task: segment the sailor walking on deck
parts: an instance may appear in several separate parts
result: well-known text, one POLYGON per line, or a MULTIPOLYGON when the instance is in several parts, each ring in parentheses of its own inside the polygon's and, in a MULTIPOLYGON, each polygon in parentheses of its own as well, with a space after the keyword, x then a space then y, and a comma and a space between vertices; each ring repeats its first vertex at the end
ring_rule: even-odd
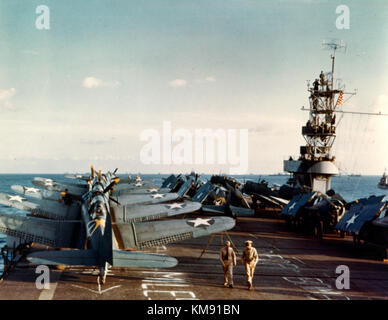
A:
POLYGON ((225 247, 222 248, 220 252, 220 259, 222 266, 224 274, 224 286, 229 286, 229 288, 233 288, 233 267, 237 264, 236 260, 236 256, 233 249, 230 245, 230 241, 226 241, 225 243, 225 247))
POLYGON ((258 257, 257 250, 253 247, 252 246, 252 241, 248 239, 245 243, 246 248, 245 246, 241 260, 242 264, 245 266, 246 274, 248 285, 248 289, 251 290, 253 289, 253 277, 255 268, 258 261, 258 257))

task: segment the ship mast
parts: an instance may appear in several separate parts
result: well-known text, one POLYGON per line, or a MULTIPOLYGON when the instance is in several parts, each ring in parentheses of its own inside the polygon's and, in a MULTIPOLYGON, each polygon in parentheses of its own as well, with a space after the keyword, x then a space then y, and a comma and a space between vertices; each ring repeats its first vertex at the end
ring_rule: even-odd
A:
POLYGON ((312 87, 308 86, 310 110, 309 120, 302 128, 302 134, 307 144, 300 147, 300 156, 298 160, 288 160, 284 161, 284 170, 292 173, 292 177, 289 182, 292 186, 325 193, 330 189, 330 176, 340 173, 335 163, 335 157, 331 155, 331 151, 336 135, 336 121, 335 110, 337 106, 342 104, 344 92, 334 87, 334 76, 335 56, 336 50, 346 48, 343 42, 333 41, 322 44, 327 48, 333 49, 331 72, 326 74, 322 71, 313 83, 312 87))

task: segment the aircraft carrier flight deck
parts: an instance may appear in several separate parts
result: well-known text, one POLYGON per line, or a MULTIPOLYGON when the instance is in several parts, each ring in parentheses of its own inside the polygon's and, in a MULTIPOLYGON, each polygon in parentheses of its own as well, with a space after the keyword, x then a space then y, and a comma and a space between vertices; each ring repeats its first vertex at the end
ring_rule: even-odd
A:
POLYGON ((9 300, 93 300, 98 299, 121 300, 179 300, 183 299, 218 300, 321 300, 388 299, 388 263, 376 259, 377 251, 369 244, 355 248, 351 236, 341 240, 337 235, 324 236, 321 240, 286 230, 284 222, 275 214, 255 217, 238 218, 235 227, 228 232, 156 247, 149 252, 166 254, 177 258, 179 263, 176 267, 167 269, 119 268, 109 269, 105 284, 101 285, 96 282, 97 269, 85 267, 50 268, 50 289, 37 289, 36 280, 38 276, 34 265, 21 261, 4 278, 0 285, 0 299, 9 300), (229 236, 235 248, 238 263, 234 270, 234 288, 228 288, 223 286, 223 274, 219 259, 219 252, 222 247, 222 242, 229 236), (244 267, 239 263, 245 240, 251 240, 260 255, 253 280, 254 290, 247 290, 244 267), (337 289, 336 281, 341 273, 337 273, 339 265, 349 267, 349 288, 337 289))

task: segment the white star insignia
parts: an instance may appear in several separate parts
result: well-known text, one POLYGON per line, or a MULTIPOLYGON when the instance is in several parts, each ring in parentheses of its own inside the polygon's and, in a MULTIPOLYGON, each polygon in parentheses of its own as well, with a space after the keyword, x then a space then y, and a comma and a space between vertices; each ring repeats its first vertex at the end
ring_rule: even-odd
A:
POLYGON ((294 203, 288 208, 288 212, 294 208, 296 204, 296 202, 294 203))
POLYGON ((47 186, 53 186, 53 181, 51 179, 47 179, 46 181, 45 179, 44 185, 47 186))
POLYGON ((39 193, 37 192, 39 192, 39 189, 31 187, 25 187, 25 192, 39 193))
POLYGON ((210 226, 209 222, 207 222, 213 219, 206 219, 198 218, 194 220, 189 220, 188 222, 194 223, 194 228, 199 226, 201 225, 205 225, 210 226))
POLYGON ((181 209, 182 209, 182 204, 178 203, 172 203, 174 204, 169 204, 171 210, 172 209, 176 209, 174 208, 181 209))
POLYGON ((349 225, 354 223, 356 218, 359 216, 354 214, 350 219, 346 221, 347 227, 349 227, 349 225))
POLYGON ((164 195, 162 194, 155 194, 151 196, 154 198, 152 199, 163 198, 164 195))
POLYGON ((147 191, 151 193, 155 193, 159 190, 155 188, 151 189, 150 189, 147 191))
POLYGON ((19 196, 9 196, 9 201, 16 201, 22 203, 23 199, 24 200, 26 199, 19 196))

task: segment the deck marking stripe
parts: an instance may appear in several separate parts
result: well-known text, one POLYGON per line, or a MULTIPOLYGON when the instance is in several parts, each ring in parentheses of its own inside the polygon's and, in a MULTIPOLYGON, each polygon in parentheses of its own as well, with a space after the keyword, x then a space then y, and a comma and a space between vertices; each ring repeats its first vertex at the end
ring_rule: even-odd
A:
POLYGON ((58 271, 56 272, 52 272, 50 276, 50 289, 42 289, 40 294, 38 300, 52 300, 54 296, 58 281, 62 273, 62 271, 58 271))

